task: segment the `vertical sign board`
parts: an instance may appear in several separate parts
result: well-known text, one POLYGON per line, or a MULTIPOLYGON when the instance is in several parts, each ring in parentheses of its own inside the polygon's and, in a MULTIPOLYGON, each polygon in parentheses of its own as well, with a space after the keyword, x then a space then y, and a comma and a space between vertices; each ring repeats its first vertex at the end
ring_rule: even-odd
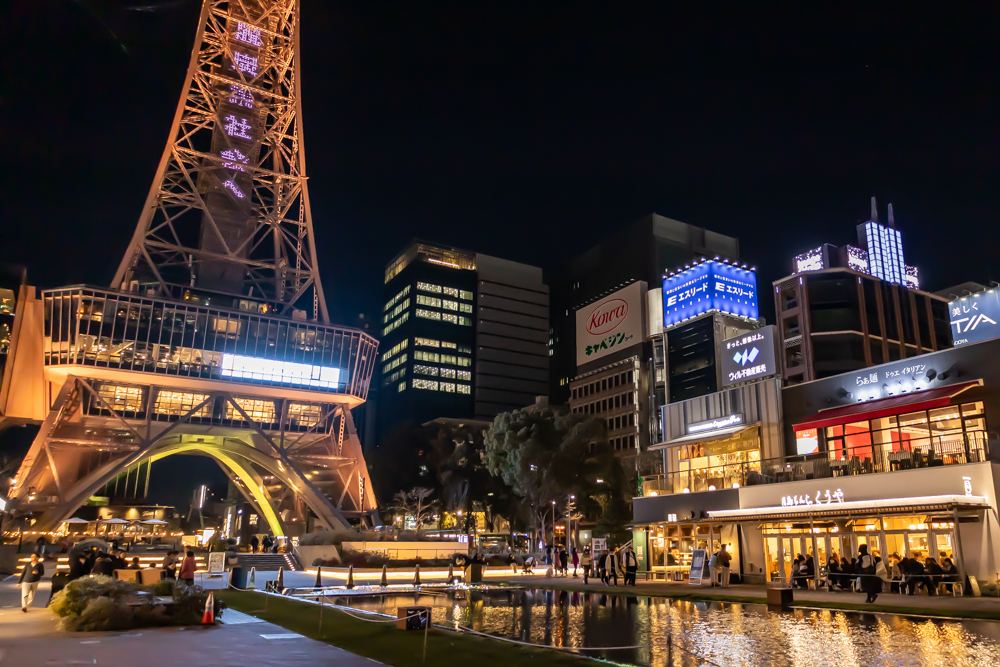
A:
POLYGON ((576 310, 576 364, 580 366, 643 341, 645 337, 643 308, 645 300, 646 282, 636 282, 590 304, 576 310))
POLYGON ((949 313, 955 347, 966 344, 979 342, 1000 336, 1000 298, 995 290, 988 290, 953 300, 949 305, 949 313))
POLYGON ((664 326, 669 327, 709 311, 716 311, 754 319, 758 319, 756 276, 754 272, 713 260, 700 263, 691 268, 664 279, 662 292, 663 300, 664 326))
POLYGON ((643 572, 648 570, 647 561, 648 556, 647 551, 647 533, 643 530, 633 530, 632 546, 638 565, 638 570, 643 572))
POLYGON ((707 550, 701 549, 696 549, 692 551, 692 559, 689 572, 689 584, 696 585, 701 585, 704 577, 704 571, 707 566, 707 550))
POLYGON ((225 560, 226 552, 212 552, 209 554, 208 567, 208 572, 211 574, 216 574, 224 572, 225 566, 225 560))
POLYGON ((592 538, 592 556, 596 559, 603 551, 607 549, 607 542, 606 538, 592 538))
POLYGON ((722 341, 721 346, 721 368, 723 388, 744 382, 764 378, 778 373, 774 350, 774 326, 771 325, 722 341))

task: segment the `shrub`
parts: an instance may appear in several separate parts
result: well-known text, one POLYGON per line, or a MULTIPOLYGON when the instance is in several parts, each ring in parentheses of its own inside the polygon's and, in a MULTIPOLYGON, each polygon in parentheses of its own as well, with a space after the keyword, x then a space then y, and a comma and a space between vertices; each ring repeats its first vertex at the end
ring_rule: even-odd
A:
POLYGON ((117 600, 107 597, 98 597, 88 600, 85 608, 80 615, 74 615, 64 616, 60 624, 60 628, 71 631, 89 631, 126 630, 135 627, 135 615, 132 609, 124 604, 124 600, 117 600))
POLYGON ((55 614, 61 617, 76 616, 82 615, 90 601, 99 598, 107 598, 113 601, 123 600, 134 588, 131 584, 101 575, 95 575, 74 580, 67 585, 53 597, 50 607, 55 614))

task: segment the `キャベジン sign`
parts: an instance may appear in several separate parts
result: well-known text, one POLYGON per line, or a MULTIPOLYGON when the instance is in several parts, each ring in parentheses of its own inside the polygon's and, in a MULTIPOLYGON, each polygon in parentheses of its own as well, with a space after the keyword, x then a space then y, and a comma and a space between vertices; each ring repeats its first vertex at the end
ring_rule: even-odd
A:
POLYGON ((643 310, 645 298, 646 282, 636 282, 594 302, 579 308, 576 312, 576 344, 577 350, 576 361, 579 366, 637 344, 644 340, 644 321, 643 310))

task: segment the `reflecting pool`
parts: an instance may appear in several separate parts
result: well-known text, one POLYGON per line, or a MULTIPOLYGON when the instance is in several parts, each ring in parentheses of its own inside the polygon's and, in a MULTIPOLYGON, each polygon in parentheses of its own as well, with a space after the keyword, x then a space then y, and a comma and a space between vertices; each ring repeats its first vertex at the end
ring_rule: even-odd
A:
POLYGON ((460 591, 364 597, 330 597, 327 601, 346 606, 392 614, 399 606, 422 605, 431 607, 433 622, 450 626, 459 624, 481 632, 535 644, 566 647, 634 647, 583 652, 588 655, 628 665, 671 666, 717 665, 839 667, 946 665, 950 667, 1000 665, 1000 623, 989 621, 954 621, 921 619, 895 615, 817 610, 770 611, 763 605, 681 601, 655 597, 577 593, 539 589, 516 589, 486 592, 460 591))

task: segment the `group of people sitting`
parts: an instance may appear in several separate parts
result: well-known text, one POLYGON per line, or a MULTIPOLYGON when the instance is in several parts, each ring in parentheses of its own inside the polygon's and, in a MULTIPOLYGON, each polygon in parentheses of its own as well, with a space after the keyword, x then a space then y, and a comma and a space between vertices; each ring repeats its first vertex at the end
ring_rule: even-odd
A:
MULTIPOLYGON (((841 558, 833 552, 827 562, 825 575, 821 580, 830 591, 859 589, 869 592, 870 602, 882 589, 883 585, 888 585, 891 592, 913 595, 922 588, 929 595, 936 595, 940 583, 947 582, 959 583, 960 577, 957 567, 949 557, 942 557, 940 564, 933 558, 927 556, 922 560, 893 553, 886 564, 877 553, 868 554, 867 545, 861 545, 857 559, 846 552, 841 558)), ((799 553, 792 564, 792 582, 795 587, 806 588, 815 577, 815 562, 811 555, 804 556, 799 553)))

